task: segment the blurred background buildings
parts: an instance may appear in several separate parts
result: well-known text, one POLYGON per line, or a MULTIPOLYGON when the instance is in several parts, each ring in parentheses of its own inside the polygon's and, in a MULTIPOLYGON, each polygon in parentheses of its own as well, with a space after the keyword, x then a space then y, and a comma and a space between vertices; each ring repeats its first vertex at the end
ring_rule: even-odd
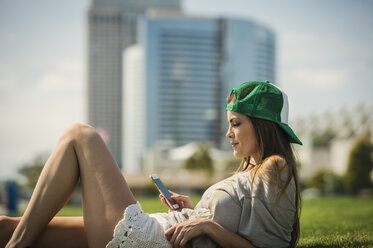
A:
POLYGON ((21 1, 0 1, 0 34, 2 42, 0 49, 0 111, 2 118, 0 124, 0 180, 14 180, 24 183, 25 167, 33 168, 35 164, 42 168, 43 159, 33 159, 44 153, 49 154, 63 130, 73 122, 88 122, 100 132, 123 171, 134 173, 142 172, 143 178, 130 176, 131 184, 146 183, 148 174, 152 172, 166 173, 164 178, 182 186, 192 182, 196 187, 203 187, 214 174, 200 175, 184 170, 186 162, 208 144, 216 175, 233 171, 239 162, 233 161, 229 142, 224 141, 225 125, 224 97, 232 87, 245 80, 267 80, 277 82, 290 96, 290 123, 305 145, 296 147, 301 167, 300 171, 303 182, 323 168, 330 169, 339 176, 345 172, 353 143, 360 137, 372 137, 372 59, 373 3, 364 1, 274 1, 264 2, 244 0, 221 1, 217 0, 159 0, 155 1, 115 0, 52 1, 42 0, 35 2, 21 1))
POLYGON ((304 181, 316 173, 321 170, 329 169, 341 177, 346 171, 351 150, 358 139, 367 138, 373 142, 373 104, 367 105, 360 104, 355 106, 350 106, 350 108, 343 108, 336 112, 327 112, 316 115, 311 115, 305 118, 297 118, 289 125, 293 126, 303 143, 303 147, 295 146, 298 153, 298 158, 300 165, 300 176, 304 181))
POLYGON ((112 2, 93 1, 89 13, 89 67, 88 71, 89 105, 89 123, 98 129, 104 136, 111 151, 121 167, 127 172, 139 172, 144 168, 143 161, 145 153, 155 145, 167 144, 173 148, 193 142, 209 142, 220 149, 226 128, 224 108, 225 98, 231 88, 248 79, 275 81, 276 42, 274 32, 269 29, 250 20, 227 18, 207 18, 187 16, 181 13, 178 1, 161 1, 154 5, 153 1, 130 2, 125 0, 112 2))
MULTIPOLYGON (((214 162, 223 166, 220 160, 229 159, 230 148, 224 137, 226 126, 224 106, 227 92, 236 85, 247 80, 268 80, 276 83, 276 36, 274 31, 252 20, 235 18, 219 17, 213 18, 185 15, 182 10, 179 0, 164 0, 155 2, 150 0, 134 1, 121 0, 111 1, 93 0, 89 9, 88 68, 88 120, 102 135, 121 168, 127 173, 136 173, 180 169, 184 161, 200 148, 198 144, 208 143, 212 147, 214 162)), ((356 138, 369 135, 372 131, 372 113, 367 106, 361 105, 350 111, 345 109, 337 113, 330 113, 293 120, 293 127, 304 142, 303 148, 296 146, 301 166, 301 177, 306 178, 323 168, 328 168, 339 174, 345 172, 349 152, 356 138)))
POLYGON ((89 20, 88 47, 88 123, 97 128, 106 138, 110 150, 120 166, 122 165, 122 118, 123 114, 122 103, 123 99, 122 95, 123 75, 122 56, 123 50, 137 41, 137 21, 140 16, 144 15, 146 11, 153 9, 176 11, 180 11, 180 2, 173 0, 146 1, 142 0, 131 1, 127 0, 118 1, 114 0, 109 1, 105 0, 92 0, 88 15, 89 20))

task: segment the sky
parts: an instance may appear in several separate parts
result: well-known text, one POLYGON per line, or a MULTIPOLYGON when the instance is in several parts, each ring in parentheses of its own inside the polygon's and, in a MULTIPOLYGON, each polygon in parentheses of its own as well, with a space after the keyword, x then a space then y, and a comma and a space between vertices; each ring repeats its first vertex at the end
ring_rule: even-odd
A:
MULTIPOLYGON (((87 118, 86 90, 87 86, 87 12, 90 0, 0 0, 0 180, 18 178, 17 169, 39 154, 49 153, 55 145, 60 135, 66 127, 75 122, 86 122, 87 118)), ((276 83, 288 93, 290 104, 290 119, 307 117, 311 114, 320 114, 330 111, 335 112, 344 108, 351 109, 360 103, 372 106, 373 80, 373 1, 364 0, 303 0, 286 0, 282 1, 272 0, 183 0, 182 7, 188 15, 218 17, 249 18, 270 28, 276 33, 277 40, 276 83)))

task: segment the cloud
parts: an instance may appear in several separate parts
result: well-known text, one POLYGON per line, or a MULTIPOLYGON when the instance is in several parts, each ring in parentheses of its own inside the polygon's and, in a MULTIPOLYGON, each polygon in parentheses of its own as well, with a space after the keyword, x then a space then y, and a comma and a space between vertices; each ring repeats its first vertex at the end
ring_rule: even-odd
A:
POLYGON ((290 82, 294 85, 302 86, 308 86, 309 88, 318 89, 321 91, 329 91, 336 87, 340 87, 347 84, 350 80, 351 76, 349 71, 344 69, 327 69, 321 68, 317 69, 305 68, 300 68, 289 72, 287 77, 290 82))
POLYGON ((317 33, 304 31, 305 32, 286 31, 281 34, 279 40, 279 54, 281 59, 285 65, 290 63, 297 65, 322 65, 327 66, 334 65, 358 63, 360 65, 368 62, 368 61, 372 62, 373 52, 371 45, 373 41, 373 35, 369 33, 365 35, 363 40, 361 37, 350 36, 343 32, 328 32, 326 31, 317 33))
POLYGON ((8 65, 4 63, 0 63, 0 104, 3 97, 4 97, 10 93, 15 86, 17 82, 17 78, 16 76, 17 74, 15 70, 13 70, 13 68, 8 65))
POLYGON ((72 93, 81 92, 83 88, 82 79, 82 70, 81 66, 67 61, 60 64, 55 71, 47 72, 39 77, 36 83, 36 88, 40 93, 47 94, 51 94, 51 93, 60 95, 65 97, 67 94, 72 93))
POLYGON ((85 100, 82 63, 79 59, 63 59, 59 61, 53 66, 53 70, 45 71, 35 76, 36 80, 25 85, 21 79, 24 75, 20 77, 15 73, 15 69, 3 66, 0 66, 0 80, 1 98, 0 113, 1 117, 0 130, 0 169, 8 168, 15 173, 17 167, 24 162, 30 160, 34 155, 38 153, 52 150, 63 130, 73 122, 85 122, 85 100))
POLYGON ((279 47, 278 51, 279 55, 279 81, 281 85, 286 85, 290 88, 299 88, 299 86, 305 86, 308 90, 312 89, 321 92, 329 91, 334 92, 337 88, 343 86, 346 90, 348 84, 355 82, 361 85, 361 82, 355 81, 359 78, 371 78, 373 62, 373 51, 371 48, 371 42, 373 42, 373 35, 367 35, 363 41, 360 37, 351 37, 345 34, 341 37, 341 32, 334 32, 326 33, 321 28, 319 33, 305 31, 301 32, 289 31, 282 33, 279 38, 279 47))

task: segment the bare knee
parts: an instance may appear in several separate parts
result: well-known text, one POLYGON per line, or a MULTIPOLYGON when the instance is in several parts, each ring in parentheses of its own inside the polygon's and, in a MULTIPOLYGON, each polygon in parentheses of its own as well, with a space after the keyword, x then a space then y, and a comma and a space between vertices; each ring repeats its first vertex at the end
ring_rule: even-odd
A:
POLYGON ((0 230, 1 230, 6 227, 10 227, 15 228, 19 222, 20 221, 20 217, 12 217, 4 216, 0 216, 0 230))
POLYGON ((6 244, 10 238, 14 231, 20 220, 19 216, 15 218, 11 217, 4 216, 0 216, 0 247, 5 247, 6 244))
POLYGON ((0 216, 0 230, 4 230, 4 228, 8 228, 6 227, 10 225, 9 224, 10 217, 4 216, 0 216))
POLYGON ((95 138, 99 138, 99 136, 95 129, 91 126, 86 124, 78 123, 74 123, 76 124, 73 124, 67 128, 62 136, 62 138, 75 142, 86 141, 84 140, 95 138))

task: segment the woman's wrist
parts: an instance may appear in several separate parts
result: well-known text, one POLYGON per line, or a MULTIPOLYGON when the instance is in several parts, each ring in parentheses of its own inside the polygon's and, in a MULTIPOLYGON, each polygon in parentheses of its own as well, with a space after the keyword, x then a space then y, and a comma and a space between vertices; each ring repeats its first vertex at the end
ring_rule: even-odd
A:
POLYGON ((222 247, 254 247, 250 242, 237 234, 227 229, 226 229, 221 225, 213 220, 207 219, 206 219, 203 226, 202 231, 203 233, 213 240, 222 247))
POLYGON ((212 220, 208 219, 204 219, 203 223, 203 227, 202 230, 205 235, 210 236, 214 233, 214 229, 216 226, 216 222, 215 222, 212 220))

